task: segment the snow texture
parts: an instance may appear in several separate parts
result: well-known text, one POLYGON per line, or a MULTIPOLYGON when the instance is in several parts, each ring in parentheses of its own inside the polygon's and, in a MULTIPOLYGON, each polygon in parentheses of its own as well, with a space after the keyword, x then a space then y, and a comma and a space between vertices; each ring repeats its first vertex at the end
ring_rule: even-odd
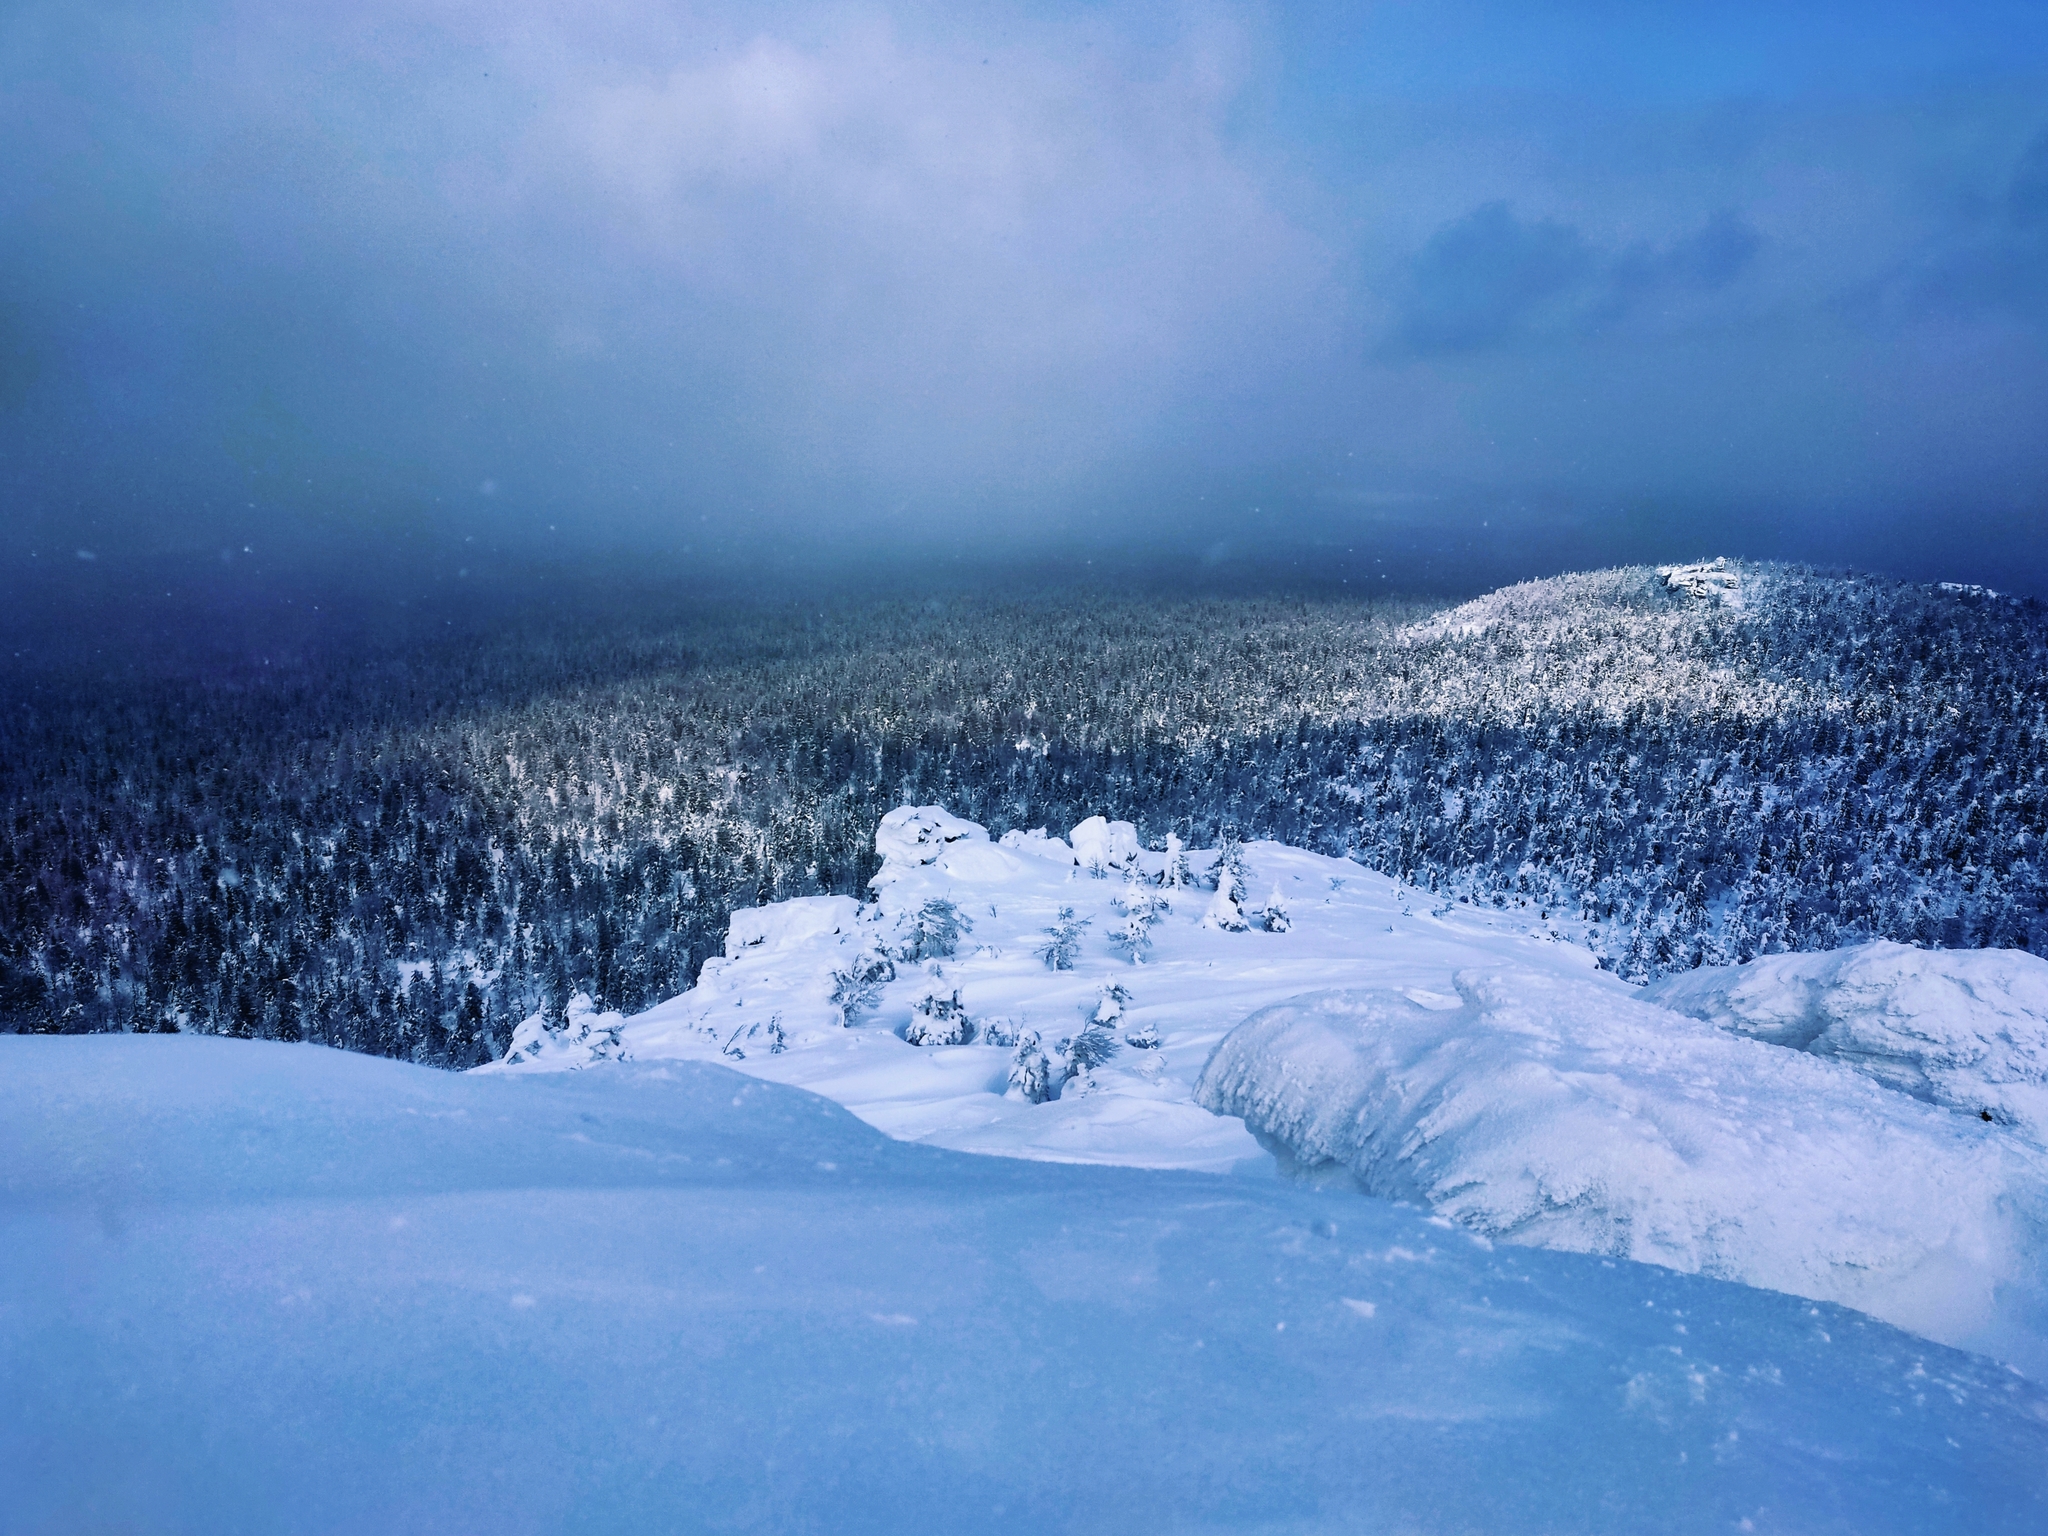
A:
POLYGON ((2048 961, 2019 950, 1927 952, 1883 940, 1834 951, 1773 956, 1743 966, 1702 968, 1653 984, 1648 994, 1665 1006, 1771 1043, 1830 1058, 1916 1098, 2023 1127, 2036 1142, 2048 1142, 2048 961))
POLYGON ((2048 1373, 2048 1305, 2040 1263, 2048 1237, 2048 1162, 2039 1149, 1984 1122, 1936 1108, 1808 1054, 1762 1044, 1588 983, 1534 973, 1460 971, 1452 1000, 1381 990, 1334 991, 1257 1012, 1223 1041, 1196 1088, 1199 1103, 1238 1116, 1305 1166, 1340 1166, 1372 1194, 1419 1201, 1493 1240, 1629 1258, 1848 1304, 1927 1336, 2014 1360, 2036 1375, 2048 1373))
POLYGON ((565 1075, 452 1074, 319 1048, 186 1035, 0 1038, 0 1527, 12 1531, 370 1533, 726 1530, 799 1533, 1257 1531, 2032 1533, 2048 1527, 2048 1394, 2010 1371, 1835 1308, 1611 1259, 1488 1246, 1419 1210, 1286 1183, 968 1157, 889 1141, 822 1099, 705 1063, 627 1064, 565 1075))
MULTIPOLYGON (((1227 892, 1162 890, 1142 965, 1117 940, 1132 884, 1088 878, 1049 836, 990 843, 982 828, 926 807, 885 819, 873 903, 825 921, 805 902, 748 913, 750 942, 707 964, 695 989, 624 1022, 614 1051, 638 1061, 709 1060, 828 1096, 892 1137, 1029 1159, 1271 1175, 1276 1166, 1338 1174, 1506 1241, 1625 1256, 1845 1304, 2048 1375, 2042 1206, 2048 1178, 2034 1110, 2047 1009, 2029 956, 1871 946, 1837 956, 1776 957, 1647 993, 1602 971, 1551 915, 1460 905, 1338 860, 1263 841, 1241 847, 1250 888, 1289 913, 1285 930, 1207 921, 1227 892), (834 998, 849 968, 901 943, 929 902, 948 900, 975 925, 954 956, 880 980, 852 1019, 834 998), (1061 1053, 1119 986, 1115 1038, 1148 1043, 1078 1073, 1061 1053), (1049 970, 1039 954, 1066 909, 1076 927, 1072 968, 1049 970), (1821 1018, 1834 1024, 1756 1026, 1740 1019, 1821 1018), (1002 1022, 971 1036, 961 1020, 1002 1022)), ((591 1066, 590 1051, 563 1048, 481 1069, 517 1073, 591 1066)), ((1132 871, 1154 882, 1173 856, 1138 850, 1132 871)))

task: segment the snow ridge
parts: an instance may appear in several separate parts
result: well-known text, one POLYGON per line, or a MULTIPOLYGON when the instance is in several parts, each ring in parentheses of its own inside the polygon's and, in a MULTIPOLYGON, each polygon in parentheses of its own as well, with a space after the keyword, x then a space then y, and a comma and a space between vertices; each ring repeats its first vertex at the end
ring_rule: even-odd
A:
POLYGON ((1846 1303, 1928 1336, 2048 1367, 2039 1327, 2048 1310, 2039 1258, 2048 1247, 2048 1160, 2039 1147, 1979 1120, 1924 1103, 1823 1058, 1749 1039, 1592 984, 1531 971, 1460 971, 1455 1007, 1382 989, 1320 993, 1255 1013, 1222 1042, 1195 1089, 1198 1103, 1237 1116, 1304 1166, 1343 1168, 1369 1193, 1418 1201, 1497 1241, 1622 1257, 1846 1303))

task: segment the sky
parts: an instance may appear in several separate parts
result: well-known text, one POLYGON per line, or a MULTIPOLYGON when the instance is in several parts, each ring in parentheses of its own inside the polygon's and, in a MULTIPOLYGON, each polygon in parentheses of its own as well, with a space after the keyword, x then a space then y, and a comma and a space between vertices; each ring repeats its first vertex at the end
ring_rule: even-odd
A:
POLYGON ((1794 558, 2048 594, 2048 13, 2039 3, 1667 6, 1486 3, 680 6, 636 0, 365 0, 347 5, 16 0, 0 30, 0 562, 18 586, 268 560, 443 571, 624 553, 728 572, 1082 564, 1209 577, 1270 562, 1470 586, 1586 565, 1722 554, 1794 558))

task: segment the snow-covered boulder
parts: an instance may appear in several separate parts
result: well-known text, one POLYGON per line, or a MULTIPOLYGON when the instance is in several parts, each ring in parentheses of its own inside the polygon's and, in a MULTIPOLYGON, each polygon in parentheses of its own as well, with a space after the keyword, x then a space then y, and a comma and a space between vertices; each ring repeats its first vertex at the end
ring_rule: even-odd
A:
POLYGON ((1071 830, 1070 841, 1075 861, 1085 868, 1120 869, 1136 861, 1140 848, 1135 825, 1126 821, 1112 821, 1098 815, 1087 818, 1071 830))
POLYGON ((1831 951, 1770 956, 1742 966, 1702 968, 1656 982, 1647 995, 1668 1008, 1771 1043, 1834 1059, 1916 1098, 2018 1125, 2037 1140, 2048 1141, 2048 961, 2019 950, 1926 950, 1882 941, 1831 951))
POLYGON ((618 1012, 599 1012, 590 996, 579 991, 568 1000, 563 1023, 553 1024, 540 1012, 533 1013, 516 1026, 503 1061, 480 1069, 488 1071, 493 1066, 533 1066, 555 1070, 575 1070, 601 1062, 624 1062, 633 1059, 621 1036, 627 1019, 618 1012))
POLYGON ((882 818, 875 835, 875 849, 885 868, 912 868, 935 863, 951 846, 962 843, 986 843, 989 835, 983 826, 952 815, 939 806, 904 807, 892 810, 882 818))
POLYGON ((1256 1012, 1221 1042, 1195 1087, 1198 1103, 1235 1116, 1304 1165, 1346 1168, 1369 1193, 1423 1202, 1490 1239, 1639 1260, 1850 1305, 1943 1341, 1988 1350, 2037 1370, 2048 1366, 2039 1325, 2048 1306, 2040 1253, 2048 1224, 2048 1157, 2000 1128, 1938 1110, 1822 1058, 1744 1038, 1624 995, 1607 984, 1539 974, 1460 972, 1457 1001, 1377 989, 1316 994, 1256 1012))
POLYGON ((796 898, 761 907, 738 909, 731 914, 724 955, 730 960, 750 952, 770 952, 810 944, 815 940, 853 932, 859 916, 859 903, 845 895, 796 898))
POLYGON ((1713 561, 1657 567, 1657 572, 1669 589, 1697 598, 1734 607, 1741 606, 1741 587, 1739 574, 1723 557, 1713 561))
POLYGON ((1005 850, 1047 860, 1062 865, 1072 865, 1075 861, 1074 849, 1063 839, 1051 836, 1043 827, 1026 831, 1015 830, 1002 834, 998 846, 1005 850))

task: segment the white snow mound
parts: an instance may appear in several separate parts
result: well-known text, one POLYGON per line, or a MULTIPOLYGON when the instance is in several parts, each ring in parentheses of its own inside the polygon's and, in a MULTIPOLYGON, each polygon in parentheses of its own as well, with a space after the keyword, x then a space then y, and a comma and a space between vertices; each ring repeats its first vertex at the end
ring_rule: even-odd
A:
POLYGON ((1070 841, 1076 862, 1085 868, 1122 869, 1136 861, 1140 848, 1136 827, 1128 821, 1111 821, 1099 815, 1085 819, 1071 830, 1070 841))
POLYGON ((726 958, 737 958, 749 949, 772 952, 805 945, 814 939, 853 932, 858 919, 859 904, 851 897, 827 895, 792 899, 762 907, 736 910, 731 914, 725 948, 726 958))
POLYGON ((2037 1141, 2048 1138, 2048 961, 2019 950, 1927 951, 1881 940, 1840 950, 1771 956, 1742 966, 1703 968, 1654 983, 1647 994, 1663 1006, 1764 1041, 1836 1060, 1916 1098, 2019 1126, 2037 1141))
POLYGON ((1065 840, 1050 836, 1044 827, 1027 831, 1014 830, 1003 834, 998 843, 1002 849, 1046 859, 1062 865, 1072 865, 1075 861, 1074 850, 1065 840))
POLYGON ((2037 1372, 2048 1366, 2040 1259, 2048 1158, 1999 1128, 1927 1105, 1823 1059, 1747 1039, 1589 983, 1535 972, 1461 970, 1457 1006, 1432 1007, 1399 990, 1349 990, 1296 999, 1255 1013, 1222 1041, 1195 1088, 1198 1103, 1237 1116, 1304 1166, 1341 1165, 1370 1193, 1423 1202, 1478 1233, 1507 1242, 1622 1257, 1847 1304, 1936 1339, 1998 1354, 2037 1372))
POLYGON ((956 843, 986 843, 989 837, 984 826, 956 817, 937 806, 904 807, 892 810, 882 818, 875 835, 875 848, 884 865, 883 875, 934 863, 956 843))

